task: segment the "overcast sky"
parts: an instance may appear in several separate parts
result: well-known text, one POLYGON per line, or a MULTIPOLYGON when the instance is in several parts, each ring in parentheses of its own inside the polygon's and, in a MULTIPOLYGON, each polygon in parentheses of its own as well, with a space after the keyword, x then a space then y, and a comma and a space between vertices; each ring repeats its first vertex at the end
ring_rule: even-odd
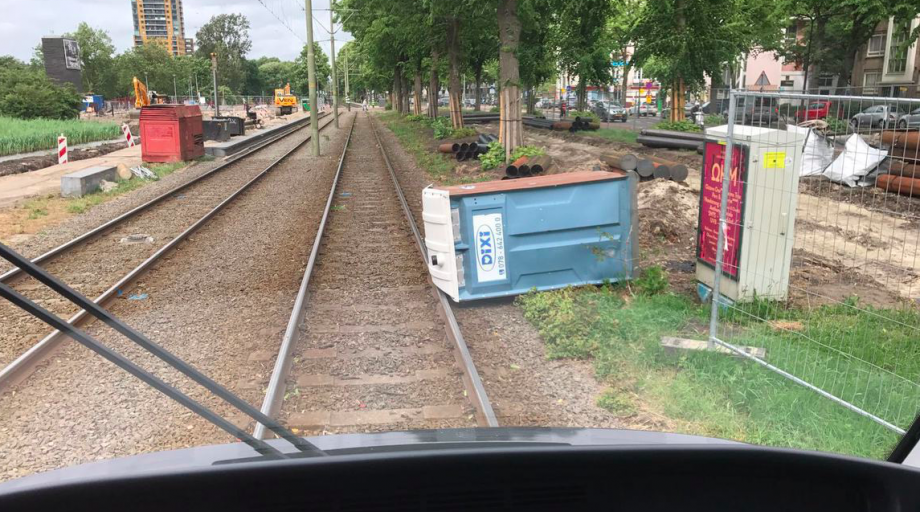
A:
MULTIPOLYGON (((118 51, 122 52, 133 44, 133 25, 130 0, 0 0, 0 55, 10 54, 22 60, 28 60, 43 35, 58 35, 74 30, 81 21, 107 31, 118 51)), ((306 26, 302 0, 216 0, 183 0, 186 37, 195 38, 196 31, 213 16, 225 13, 241 13, 249 19, 252 48, 248 57, 272 56, 291 61, 297 57, 306 38, 306 26)), ((325 52, 329 54, 329 0, 313 0, 314 18, 314 38, 319 41, 325 52)), ((340 25, 336 37, 336 48, 340 50, 342 42, 352 39, 350 35, 341 31, 340 25)))

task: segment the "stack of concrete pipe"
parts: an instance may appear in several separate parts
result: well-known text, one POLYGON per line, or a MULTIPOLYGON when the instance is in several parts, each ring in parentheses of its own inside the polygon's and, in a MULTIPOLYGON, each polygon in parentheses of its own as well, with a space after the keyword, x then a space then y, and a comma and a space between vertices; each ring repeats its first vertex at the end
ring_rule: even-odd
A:
POLYGON ((535 157, 524 156, 519 158, 506 167, 506 179, 510 179, 526 177, 544 174, 550 170, 553 165, 553 161, 551 157, 547 155, 535 157))
POLYGON ((442 153, 453 154, 458 161, 465 161, 473 159, 478 159, 480 155, 487 152, 489 143, 497 140, 497 136, 490 134, 481 134, 477 142, 464 142, 444 143, 438 146, 438 151, 442 153))
POLYGON ((695 132, 682 132, 665 130, 643 129, 637 137, 637 142, 647 147, 675 149, 689 149, 696 150, 702 154, 701 147, 704 146, 705 136, 703 133, 695 132))
POLYGON ((667 179, 677 182, 684 182, 688 175, 688 169, 684 164, 652 156, 641 156, 625 153, 605 153, 599 158, 612 169, 622 171, 634 171, 643 179, 667 179))
POLYGON ((877 177, 876 186, 886 191, 912 197, 920 197, 920 131, 900 131, 888 130, 882 132, 881 142, 888 147, 890 159, 888 174, 877 177))

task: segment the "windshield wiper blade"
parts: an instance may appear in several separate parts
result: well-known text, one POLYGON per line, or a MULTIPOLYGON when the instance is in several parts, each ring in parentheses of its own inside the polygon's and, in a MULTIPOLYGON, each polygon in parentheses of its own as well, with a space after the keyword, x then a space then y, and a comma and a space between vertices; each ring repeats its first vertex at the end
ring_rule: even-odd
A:
MULTIPOLYGON (((326 456, 322 450, 292 432, 187 363, 123 322, 108 311, 48 273, 43 269, 0 242, 0 256, 128 338, 169 365, 229 403, 290 443, 305 455, 326 456)), ((30 301, 4 284, 3 296, 21 308, 60 331, 76 339, 75 331, 86 338, 79 341, 104 357, 150 385, 165 393, 165 391, 108 356, 116 357, 137 369, 149 378, 155 379, 164 385, 169 386, 120 355, 114 352, 67 322, 30 301)), ((177 390, 171 388, 202 410, 197 410, 185 402, 166 394, 253 447, 261 454, 266 446, 272 455, 283 455, 275 449, 239 429, 177 390), (215 422, 213 417, 234 428, 232 433, 223 425, 215 422), (258 441, 259 449, 245 438, 258 441), (234 432, 243 432, 244 438, 234 432), (213 418, 205 415, 204 411, 210 413, 213 418)))

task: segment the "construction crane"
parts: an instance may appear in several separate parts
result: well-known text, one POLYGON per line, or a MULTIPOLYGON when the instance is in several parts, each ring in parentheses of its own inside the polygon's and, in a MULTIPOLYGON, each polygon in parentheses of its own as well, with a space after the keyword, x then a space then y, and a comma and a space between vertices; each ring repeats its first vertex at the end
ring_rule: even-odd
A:
POLYGON ((150 105, 150 102, 146 86, 136 77, 133 78, 133 83, 135 95, 135 107, 139 108, 150 105))
POLYGON ((276 115, 286 115, 292 113, 297 104, 297 100, 296 96, 291 94, 290 85, 289 83, 283 88, 278 88, 274 90, 274 102, 276 115))

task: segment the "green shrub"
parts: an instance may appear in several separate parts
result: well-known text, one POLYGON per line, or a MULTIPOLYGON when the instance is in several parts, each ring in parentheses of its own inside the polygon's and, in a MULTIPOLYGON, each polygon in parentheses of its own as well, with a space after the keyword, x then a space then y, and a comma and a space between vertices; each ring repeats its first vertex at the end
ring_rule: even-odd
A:
POLYGON ((594 122, 599 122, 599 117, 595 113, 588 111, 571 110, 567 112, 566 117, 569 118, 574 119, 575 117, 579 117, 583 119, 590 118, 594 122))
POLYGON ((50 119, 72 119, 77 117, 82 100, 71 84, 56 85, 42 71, 14 64, 0 69, 0 115, 23 119, 45 118, 50 119))
POLYGON ((835 116, 828 115, 825 120, 828 124, 828 131, 835 133, 842 133, 848 131, 848 122, 844 119, 840 119, 835 116))
POLYGON ((666 291, 669 284, 666 272, 659 266, 653 266, 644 270, 639 278, 635 279, 632 284, 635 289, 639 294, 646 295, 655 295, 660 294, 666 291))
POLYGON ((405 119, 408 121, 428 123, 430 119, 427 115, 407 115, 405 119))
POLYGON ((578 305, 576 301, 578 292, 570 287, 548 292, 532 292, 519 296, 516 302, 522 307, 525 318, 537 327, 547 346, 547 356, 551 358, 564 358, 569 357, 584 358, 590 356, 596 348, 596 343, 593 339, 591 327, 596 322, 596 314, 578 305))
POLYGON ((478 133, 474 128, 470 127, 463 127, 465 128, 453 129, 449 137, 456 139, 470 137, 477 135, 478 133))
POLYGON ((496 113, 500 112, 500 108, 497 106, 492 106, 489 111, 490 112, 496 113))
POLYGON ((523 156, 527 156, 532 157, 545 155, 545 149, 541 147, 531 146, 518 146, 512 151, 511 158, 512 162, 523 156))
POLYGON ((388 100, 385 104, 385 110, 388 110, 386 111, 392 110, 392 103, 389 101, 388 100))
POLYGON ((702 132, 701 128, 692 121, 686 119, 681 121, 661 121, 655 125, 655 129, 686 132, 702 132))
POLYGON ((482 165, 482 170, 489 170, 497 167, 503 164, 505 160, 505 150, 502 144, 498 141, 493 141, 488 146, 488 151, 480 156, 479 159, 482 165))
POLYGON ((706 127, 713 126, 718 126, 726 124, 727 122, 726 118, 721 115, 717 114, 710 114, 705 116, 704 120, 704 124, 706 127))
POLYGON ((434 131, 434 137, 437 139, 444 139, 452 135, 453 129, 449 124, 449 120, 448 122, 445 118, 440 117, 430 122, 430 126, 434 131))

